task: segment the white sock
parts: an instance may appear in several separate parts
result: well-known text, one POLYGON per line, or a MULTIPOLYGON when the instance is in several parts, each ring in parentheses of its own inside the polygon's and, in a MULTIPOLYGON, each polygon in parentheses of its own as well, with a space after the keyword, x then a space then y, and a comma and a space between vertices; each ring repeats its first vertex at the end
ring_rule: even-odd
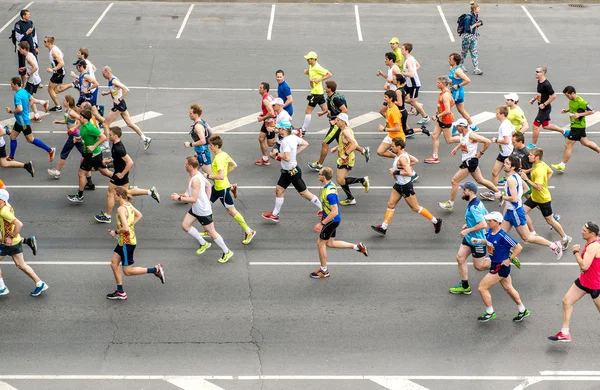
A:
POLYGON ((565 236, 561 239, 566 242, 568 240, 568 236, 565 236))
POLYGON ((277 198, 276 196, 275 206, 273 210, 273 214, 275 215, 279 215, 281 209, 284 202, 284 198, 277 198))
POLYGON ((143 133, 140 137, 142 142, 143 142, 147 141, 148 137, 146 137, 143 133))
POLYGON ((268 156, 264 156, 264 154, 262 157, 263 161, 268 161, 268 156))
POLYGON ((358 245, 354 244, 353 247, 354 250, 358 251, 359 250, 358 245))
POLYGON ((303 129, 306 131, 311 121, 311 114, 306 114, 304 120, 304 122, 302 128, 303 129))
POLYGON ((523 313, 526 309, 524 305, 521 304, 516 306, 518 306, 518 311, 521 313, 523 313))
POLYGON ((3 278, 0 277, 0 289, 4 289, 6 286, 4 282, 3 278))
POLYGON ((486 307, 486 313, 491 314, 495 313, 494 312, 493 306, 488 306, 490 307, 486 307))
POLYGON ((530 231, 530 235, 533 236, 537 235, 538 234, 534 231, 530 231))
POLYGON ((555 250, 558 246, 557 244, 553 242, 552 244, 551 242, 550 249, 555 250))
POLYGON ((44 283, 41 279, 40 281, 36 283, 36 287, 41 287, 44 283))
POLYGON ((450 200, 448 201, 452 206, 454 203, 454 201, 450 200))
POLYGON ((195 227, 192 226, 188 232, 188 234, 189 234, 193 237, 202 245, 206 244, 206 242, 200 235, 198 231, 195 227))
POLYGON ((312 203, 320 210, 322 210, 322 205, 318 197, 317 196, 313 196, 312 200, 311 198, 311 203, 312 203))
POLYGON ((229 250, 222 237, 219 235, 214 241, 222 250, 225 254, 229 252, 229 250))
POLYGON ((321 266, 320 268, 323 272, 327 272, 327 266, 321 266))
POLYGON ((431 220, 432 223, 435 224, 438 222, 437 218, 435 217, 434 216, 431 220))
POLYGON ((388 228, 388 224, 384 222, 381 224, 381 226, 383 229, 387 229, 388 228))
POLYGON ((148 190, 147 193, 148 196, 152 196, 150 195, 152 194, 150 190, 148 190))
POLYGON ((570 334, 570 332, 569 328, 561 328, 561 334, 562 332, 565 336, 566 335, 570 334))

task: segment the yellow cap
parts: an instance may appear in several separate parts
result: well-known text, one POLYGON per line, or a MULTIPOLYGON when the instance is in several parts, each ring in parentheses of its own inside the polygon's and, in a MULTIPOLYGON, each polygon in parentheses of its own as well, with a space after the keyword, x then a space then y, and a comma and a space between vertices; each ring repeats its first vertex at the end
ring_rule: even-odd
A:
POLYGON ((391 44, 394 43, 398 43, 399 45, 399 39, 397 37, 393 37, 390 41, 389 43, 391 44))
POLYGON ((313 51, 312 51, 308 53, 303 57, 306 59, 317 59, 317 53, 313 51))

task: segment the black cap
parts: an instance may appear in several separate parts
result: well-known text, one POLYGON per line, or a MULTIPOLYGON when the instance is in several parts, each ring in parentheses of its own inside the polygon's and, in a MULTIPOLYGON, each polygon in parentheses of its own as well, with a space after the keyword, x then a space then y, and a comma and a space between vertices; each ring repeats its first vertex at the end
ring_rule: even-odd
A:
POLYGON ((596 234, 597 236, 600 232, 600 229, 598 225, 590 221, 591 222, 586 222, 585 226, 587 230, 596 234))
POLYGON ((81 59, 80 59, 73 64, 75 66, 81 66, 85 68, 87 67, 87 64, 85 60, 81 59))

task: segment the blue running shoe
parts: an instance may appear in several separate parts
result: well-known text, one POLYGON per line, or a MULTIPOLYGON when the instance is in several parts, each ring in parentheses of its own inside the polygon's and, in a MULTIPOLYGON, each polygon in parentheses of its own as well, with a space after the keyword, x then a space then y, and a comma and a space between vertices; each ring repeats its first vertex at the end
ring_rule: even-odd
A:
POLYGON ((527 147, 528 149, 532 149, 537 148, 537 145, 533 144, 534 143, 529 143, 527 147))
POLYGON ((37 296, 41 295, 41 293, 47 290, 49 286, 44 282, 42 282, 42 285, 38 287, 38 286, 31 292, 31 296, 37 297, 37 296))
POLYGON ((479 130, 478 126, 473 124, 474 125, 470 125, 470 129, 475 132, 479 131, 479 130))
POLYGON ((568 138, 569 135, 571 131, 570 129, 566 129, 564 133, 563 134, 563 135, 565 139, 568 138))
POLYGON ((506 177, 501 177, 499 180, 498 184, 502 186, 506 185, 506 177))
POLYGON ((457 130, 456 126, 453 125, 452 128, 452 134, 453 136, 457 134, 457 130))

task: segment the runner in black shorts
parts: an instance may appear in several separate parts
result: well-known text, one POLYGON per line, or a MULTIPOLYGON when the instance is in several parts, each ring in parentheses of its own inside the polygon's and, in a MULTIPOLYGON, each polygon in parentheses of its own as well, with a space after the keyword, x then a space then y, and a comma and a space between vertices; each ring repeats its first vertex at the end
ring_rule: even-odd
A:
POLYGON ((192 208, 189 209, 188 214, 189 214, 195 218, 202 226, 210 225, 213 221, 212 214, 205 216, 200 216, 193 213, 192 208))
POLYGON ((394 82, 397 88, 396 93, 397 98, 396 103, 400 110, 401 114, 401 120, 402 128, 406 138, 411 138, 415 136, 413 135, 421 133, 430 136, 430 133, 427 129, 425 125, 423 125, 419 128, 408 128, 407 120, 409 115, 407 110, 405 104, 407 94, 406 89, 406 78, 401 74, 396 74, 395 77, 394 82))
POLYGON ((535 148, 538 140, 540 131, 539 128, 540 126, 547 130, 557 131, 567 138, 568 133, 563 129, 555 125, 550 123, 551 103, 556 99, 556 94, 550 82, 546 79, 547 67, 545 66, 538 66, 535 71, 535 76, 537 80, 537 95, 530 100, 530 104, 536 103, 538 108, 538 113, 533 123, 533 128, 532 141, 528 146, 529 150, 535 148))

